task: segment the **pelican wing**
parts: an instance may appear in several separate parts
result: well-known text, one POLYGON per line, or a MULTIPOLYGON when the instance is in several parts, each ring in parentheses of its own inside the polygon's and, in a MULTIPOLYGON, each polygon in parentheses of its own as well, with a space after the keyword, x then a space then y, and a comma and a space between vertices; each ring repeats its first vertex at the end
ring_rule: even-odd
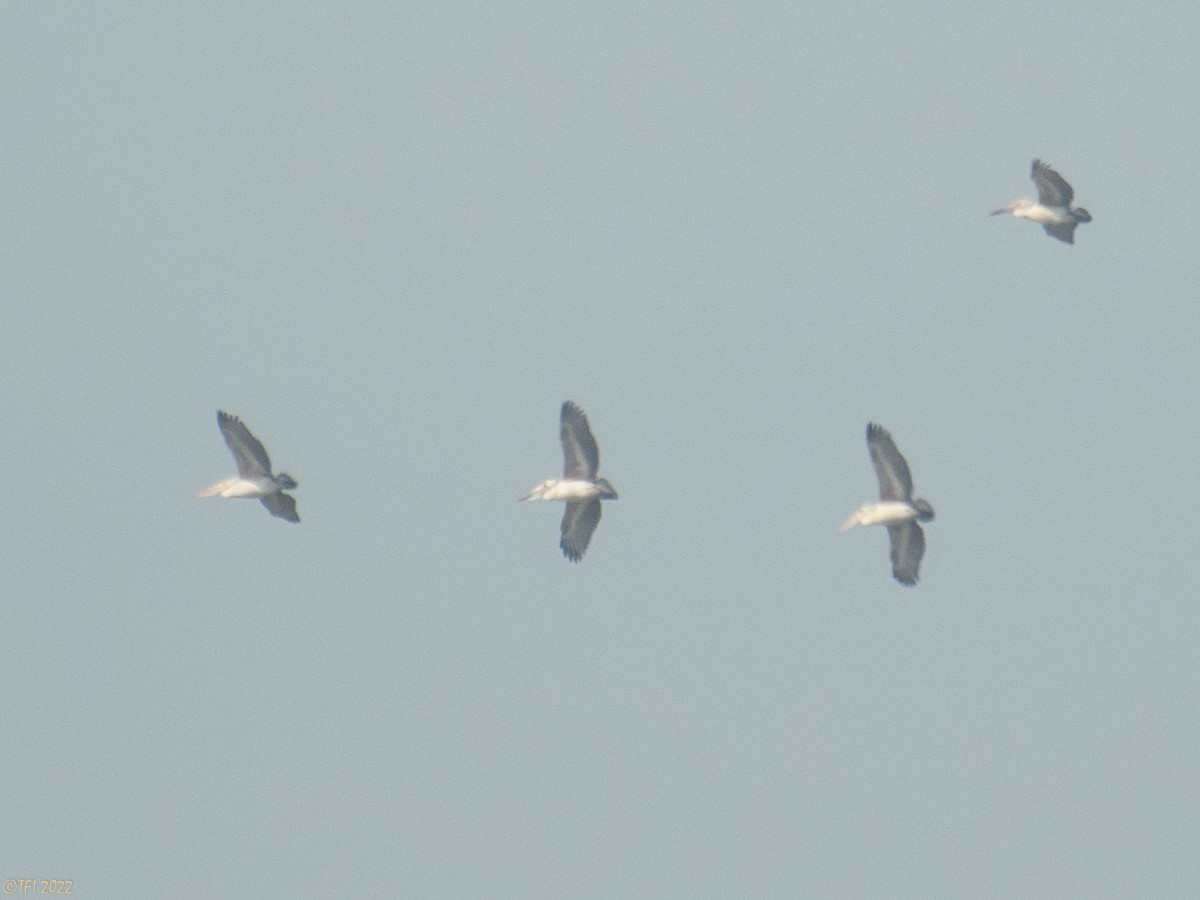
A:
POLYGON ((261 502, 272 515, 286 520, 290 522, 298 523, 300 519, 296 510, 296 501, 292 496, 282 492, 276 492, 259 498, 261 502))
POLYGON ((564 456, 564 479, 593 480, 599 465, 599 457, 597 444, 590 430, 586 416, 580 408, 570 401, 564 401, 560 413, 561 429, 561 439, 564 456))
POLYGON ((891 549, 891 558, 893 575, 898 582, 907 586, 913 586, 917 583, 919 567, 925 548, 923 530, 914 520, 888 526, 891 549))
POLYGON ((226 442, 235 459, 239 474, 242 478, 259 477, 271 477, 271 463, 262 443, 255 438, 240 419, 219 410, 217 416, 219 427, 226 442))
POLYGON ((1069 208, 1073 198, 1073 189, 1058 173, 1036 158, 1032 165, 1031 176, 1038 188, 1039 194, 1039 202, 1042 206, 1069 208))
POLYGON ((909 468, 888 431, 880 426, 870 422, 867 427, 866 437, 872 462, 877 474, 880 487, 880 498, 884 501, 910 501, 912 493, 912 481, 909 468))
POLYGON ((1051 225, 1050 224, 1044 225, 1044 229, 1047 234, 1069 244, 1073 244, 1073 234, 1077 224, 1074 220, 1069 222, 1051 225))
POLYGON ((560 545, 565 557, 572 562, 580 561, 601 518, 601 503, 599 499, 580 501, 570 501, 566 503, 561 529, 561 538, 560 545))

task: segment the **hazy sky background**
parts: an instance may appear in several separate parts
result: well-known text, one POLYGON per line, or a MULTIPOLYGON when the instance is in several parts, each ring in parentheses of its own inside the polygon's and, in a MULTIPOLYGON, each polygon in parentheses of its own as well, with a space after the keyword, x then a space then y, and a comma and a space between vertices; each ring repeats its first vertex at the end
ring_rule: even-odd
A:
POLYGON ((1128 4, 786 4, 17 4, 0 12, 4 235, 0 245, 0 462, 6 475, 0 566, 0 878, 71 878, 80 897, 174 896, 1127 898, 1200 896, 1200 640, 1197 389, 1199 7, 1128 4), (936 511, 918 588, 892 581, 884 530, 834 527, 877 490, 862 432, 870 419, 890 429, 936 511), (608 504, 584 561, 568 564, 557 547, 561 504, 515 502, 532 485, 561 472, 557 409, 568 397, 586 409, 619 500, 608 504), (194 491, 235 471, 213 420, 218 407, 241 416, 298 484, 299 527, 271 518, 258 503, 194 499, 194 491), (1030 223, 985 213, 1035 189, 1027 174, 1034 155, 1058 167, 1095 218, 1068 247, 1030 223))

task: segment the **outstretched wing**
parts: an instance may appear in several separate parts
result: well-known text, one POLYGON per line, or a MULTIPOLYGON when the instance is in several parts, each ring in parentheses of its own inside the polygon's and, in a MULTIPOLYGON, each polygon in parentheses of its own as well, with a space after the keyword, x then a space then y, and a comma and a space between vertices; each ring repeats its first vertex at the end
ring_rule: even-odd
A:
POLYGON ((1069 207, 1073 199, 1073 189, 1057 172, 1036 158, 1032 163, 1031 176, 1038 188, 1040 205, 1050 207, 1069 207))
POLYGON ((894 524, 888 526, 891 549, 891 558, 893 575, 898 582, 907 586, 914 586, 917 582, 920 563, 925 549, 925 542, 922 529, 916 522, 911 520, 902 523, 894 524))
POLYGON ((912 493, 912 481, 909 468, 888 431, 873 423, 868 423, 866 435, 871 459, 877 474, 880 488, 880 498, 884 501, 910 501, 912 493))
POLYGON ((561 438, 564 456, 564 479, 592 480, 599 467, 599 457, 597 444, 590 430, 587 418, 583 411, 571 401, 563 401, 560 417, 561 427, 561 438))
POLYGON ((599 499, 578 501, 567 501, 561 527, 561 538, 560 545, 565 557, 572 562, 580 561, 601 518, 601 503, 599 499))
POLYGON ((261 502, 272 515, 297 524, 300 520, 296 509, 296 501, 292 496, 282 492, 276 492, 259 498, 261 502))
POLYGON ((227 444, 235 459, 240 477, 246 478, 271 476, 271 463, 262 443, 255 438, 240 419, 219 410, 217 414, 218 425, 227 444))
POLYGON ((1073 234, 1077 224, 1075 221, 1051 225, 1050 224, 1044 225, 1044 229, 1047 234, 1069 244, 1073 244, 1073 234))

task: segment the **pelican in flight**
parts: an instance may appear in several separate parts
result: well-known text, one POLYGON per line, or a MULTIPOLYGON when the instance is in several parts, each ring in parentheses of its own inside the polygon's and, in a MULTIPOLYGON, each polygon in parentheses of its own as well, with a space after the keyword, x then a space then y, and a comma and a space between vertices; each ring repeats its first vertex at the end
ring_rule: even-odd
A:
POLYGON ((1071 186, 1054 170, 1039 160, 1034 158, 1030 175, 1038 188, 1038 202, 1022 198, 992 212, 991 216, 1010 212, 1015 216, 1029 219, 1043 225, 1045 232, 1063 242, 1073 245, 1073 235, 1077 224, 1092 221, 1091 215, 1083 208, 1071 208, 1074 194, 1071 186))
POLYGON ((571 401, 563 401, 560 415, 560 431, 564 457, 563 478, 546 480, 518 499, 524 501, 536 499, 567 501, 561 526, 561 548, 565 557, 572 562, 580 561, 601 518, 601 499, 618 499, 617 492, 606 479, 595 477, 599 464, 599 452, 584 412, 571 401))
POLYGON ((902 585, 911 586, 917 583, 919 566, 925 549, 924 534, 917 522, 928 522, 934 518, 934 511, 926 500, 912 498, 912 480, 909 468, 888 431, 872 422, 866 428, 866 437, 871 459, 879 481, 881 502, 863 505, 840 526, 838 532, 844 532, 857 525, 886 524, 890 538, 893 575, 902 585))
POLYGON ((253 436, 243 422, 237 417, 218 410, 217 422, 225 441, 234 457, 239 473, 238 477, 230 478, 197 492, 198 497, 220 496, 226 498, 258 498, 272 515, 296 523, 300 522, 294 498, 282 491, 297 488, 297 482, 287 473, 272 474, 271 463, 263 444, 253 436))

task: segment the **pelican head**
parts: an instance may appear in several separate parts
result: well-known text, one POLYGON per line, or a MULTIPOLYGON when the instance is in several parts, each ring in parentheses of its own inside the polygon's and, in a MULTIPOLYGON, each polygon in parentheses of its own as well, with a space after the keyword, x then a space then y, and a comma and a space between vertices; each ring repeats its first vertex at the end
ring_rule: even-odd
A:
POLYGON ((916 512, 918 521, 923 522, 932 521, 935 516, 934 511, 930 504, 924 499, 919 498, 912 500, 912 505, 916 512))
POLYGON ((518 498, 519 502, 542 498, 545 493, 559 483, 557 479, 549 479, 539 484, 526 494, 518 498))
POLYGON ((1026 198, 1021 198, 993 211, 989 215, 993 216, 1007 213, 1018 214, 1019 211, 1034 205, 1032 201, 1026 198))
POLYGON ((291 490, 297 488, 299 484, 288 474, 282 472, 275 476, 274 481, 284 490, 291 490))
POLYGON ((598 496, 604 499, 618 499, 618 495, 615 489, 606 479, 598 478, 594 483, 599 492, 598 496))
POLYGON ((199 498, 204 498, 218 495, 240 479, 235 478, 228 478, 206 488, 197 491, 195 496, 199 498))

